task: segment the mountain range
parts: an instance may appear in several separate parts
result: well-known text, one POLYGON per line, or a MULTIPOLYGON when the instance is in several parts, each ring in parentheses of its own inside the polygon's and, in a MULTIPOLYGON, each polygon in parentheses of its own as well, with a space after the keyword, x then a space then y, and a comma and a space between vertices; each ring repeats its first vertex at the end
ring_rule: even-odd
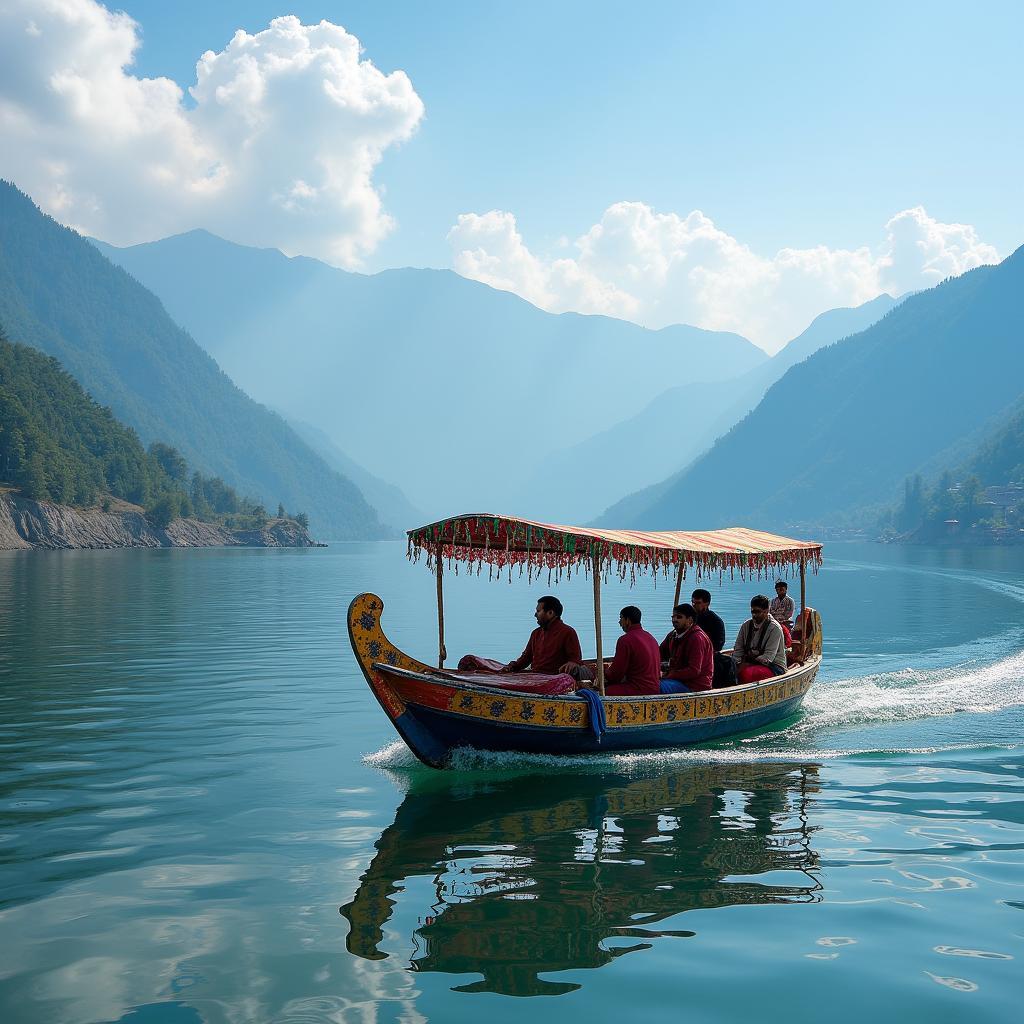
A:
POLYGON ((747 522, 779 531, 863 523, 897 500, 905 477, 967 466, 997 475, 1018 468, 1024 351, 1024 250, 899 301, 883 295, 861 307, 827 311, 772 359, 740 336, 681 326, 652 331, 605 317, 545 313, 518 298, 443 271, 399 270, 368 276, 344 272, 313 260, 235 245, 199 231, 124 250, 91 243, 44 215, 12 185, 0 182, 0 317, 11 337, 52 355, 98 401, 149 442, 173 444, 196 469, 264 502, 310 513, 315 529, 334 539, 384 537, 416 521, 471 505, 539 518, 577 519, 645 481, 601 515, 600 522, 651 529, 747 522), (258 404, 228 378, 211 354, 281 414, 258 404), (168 313, 193 330, 201 346, 168 313))
POLYGON ((779 529, 864 521, 870 509, 895 501, 906 477, 924 466, 942 464, 947 453, 963 451, 965 440, 1006 421, 1024 389, 1024 247, 996 266, 983 266, 905 299, 868 329, 825 348, 789 369, 767 392, 755 409, 690 466, 648 490, 631 495, 602 515, 602 521, 656 530, 684 521, 705 529, 740 520, 779 529))
POLYGON ((236 245, 200 230, 121 250, 97 242, 101 251, 159 296, 173 317, 253 396, 322 431, 349 458, 400 485, 410 500, 430 516, 481 507, 539 517, 550 515, 548 501, 564 484, 556 477, 533 481, 533 469, 551 448, 575 444, 609 424, 638 413, 667 386, 732 378, 766 361, 766 354, 741 336, 678 325, 654 331, 610 317, 547 313, 517 297, 445 271, 406 269, 366 275, 345 272, 310 259, 236 245))

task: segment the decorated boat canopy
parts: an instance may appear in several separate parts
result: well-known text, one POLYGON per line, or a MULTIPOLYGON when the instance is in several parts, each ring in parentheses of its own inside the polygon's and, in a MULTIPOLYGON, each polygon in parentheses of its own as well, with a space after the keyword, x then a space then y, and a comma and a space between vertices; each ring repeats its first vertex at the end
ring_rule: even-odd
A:
POLYGON ((806 565, 816 571, 822 560, 822 546, 814 542, 801 541, 740 527, 700 532, 650 532, 631 530, 611 530, 542 523, 524 519, 483 513, 459 515, 408 532, 408 555, 415 562, 425 553, 428 567, 435 569, 437 555, 451 565, 466 564, 479 574, 485 564, 491 575, 517 567, 530 578, 545 571, 556 578, 582 569, 587 574, 595 568, 604 575, 614 572, 621 578, 634 579, 638 572, 694 571, 697 576, 728 573, 743 577, 782 573, 806 565))

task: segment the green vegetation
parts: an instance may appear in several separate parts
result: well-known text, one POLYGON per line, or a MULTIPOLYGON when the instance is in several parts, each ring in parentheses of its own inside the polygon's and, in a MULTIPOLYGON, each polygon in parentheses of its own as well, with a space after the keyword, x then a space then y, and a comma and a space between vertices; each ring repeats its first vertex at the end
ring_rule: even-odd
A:
MULTIPOLYGON (((0 325, 0 480, 17 487, 26 498, 79 506, 99 505, 109 511, 111 497, 143 507, 151 524, 165 529, 173 519, 189 515, 237 528, 256 528, 268 520, 266 509, 251 499, 242 498, 220 479, 192 472, 183 456, 171 446, 156 441, 146 451, 135 432, 117 421, 110 410, 97 405, 56 360, 24 345, 10 343, 0 325)), ((279 517, 309 523, 304 514, 288 516, 280 504, 279 517)))

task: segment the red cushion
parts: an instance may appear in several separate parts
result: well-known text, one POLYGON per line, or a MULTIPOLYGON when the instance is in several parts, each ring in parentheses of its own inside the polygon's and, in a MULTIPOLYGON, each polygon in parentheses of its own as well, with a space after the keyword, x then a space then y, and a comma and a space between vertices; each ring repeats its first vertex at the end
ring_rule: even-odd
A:
POLYGON ((550 675, 538 673, 506 673, 497 675, 486 673, 459 672, 450 674, 461 680, 482 686, 505 689, 516 692, 546 695, 560 695, 575 692, 578 684, 569 674, 550 675))

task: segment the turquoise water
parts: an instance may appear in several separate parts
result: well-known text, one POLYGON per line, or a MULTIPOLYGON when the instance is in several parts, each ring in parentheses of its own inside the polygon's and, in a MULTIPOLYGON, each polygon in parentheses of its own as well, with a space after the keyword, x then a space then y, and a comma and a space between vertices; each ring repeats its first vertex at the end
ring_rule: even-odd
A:
MULTIPOLYGON (((0 562, 0 1022, 354 1022, 588 1019, 811 1020, 1005 1021, 1015 1019, 1024 981, 1024 551, 938 552, 833 544, 809 595, 824 617, 827 661, 801 716, 780 728, 706 749, 561 762, 503 756, 465 756, 457 774, 419 767, 398 743, 345 647, 344 612, 351 594, 370 588, 386 599, 384 626, 400 646, 429 660, 436 643, 433 578, 397 545, 341 545, 310 551, 236 550, 6 553, 0 562)), ((447 649, 507 657, 520 651, 540 588, 462 577, 447 580, 447 649)), ((606 587, 606 645, 614 642, 617 606, 636 601, 659 631, 667 629, 672 586, 644 581, 635 589, 606 587)), ((588 647, 591 585, 582 579, 557 588, 588 647)), ((715 606, 733 629, 753 587, 737 582, 713 588, 715 606)))

